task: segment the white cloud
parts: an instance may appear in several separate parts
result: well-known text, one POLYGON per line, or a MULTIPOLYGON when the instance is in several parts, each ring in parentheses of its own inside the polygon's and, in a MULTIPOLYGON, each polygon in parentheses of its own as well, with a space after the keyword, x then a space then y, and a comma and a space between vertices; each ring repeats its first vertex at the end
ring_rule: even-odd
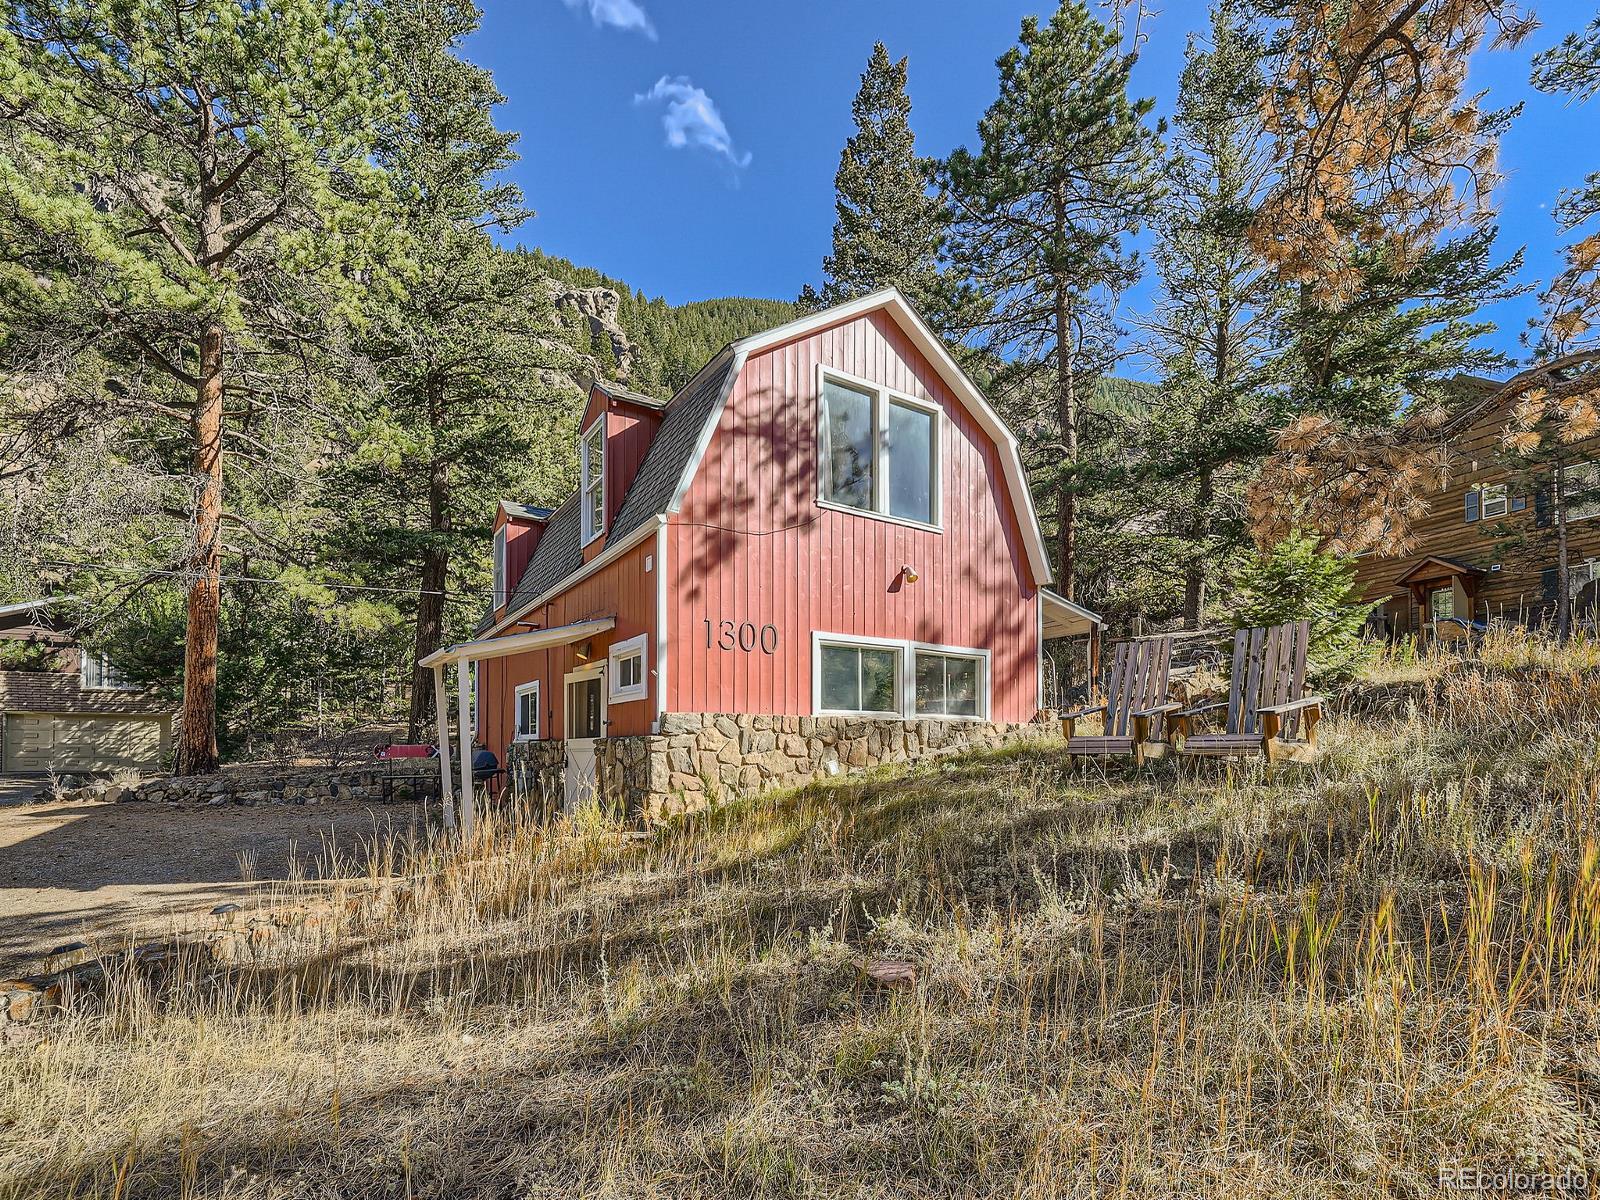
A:
POLYGON ((662 118, 668 146, 674 148, 694 148, 707 150, 739 168, 747 166, 751 160, 750 152, 736 152, 721 114, 712 98, 685 76, 662 76, 649 91, 635 96, 635 104, 662 103, 666 106, 662 118))
POLYGON ((608 26, 627 31, 638 31, 653 41, 657 38, 656 31, 643 7, 634 0, 563 0, 567 7, 574 10, 586 9, 596 26, 608 26))

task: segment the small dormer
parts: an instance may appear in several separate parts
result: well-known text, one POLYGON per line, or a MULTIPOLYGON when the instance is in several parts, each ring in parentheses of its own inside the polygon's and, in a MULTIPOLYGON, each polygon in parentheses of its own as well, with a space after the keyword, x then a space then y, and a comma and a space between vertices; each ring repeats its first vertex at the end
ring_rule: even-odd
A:
POLYGON ((494 532, 493 567, 493 606, 496 612, 504 608, 544 532, 552 511, 502 499, 497 508, 494 532))
POLYGON ((580 426, 579 468, 580 541, 586 561, 603 551, 606 535, 616 517, 662 421, 666 403, 610 383, 596 382, 591 388, 589 400, 580 426))

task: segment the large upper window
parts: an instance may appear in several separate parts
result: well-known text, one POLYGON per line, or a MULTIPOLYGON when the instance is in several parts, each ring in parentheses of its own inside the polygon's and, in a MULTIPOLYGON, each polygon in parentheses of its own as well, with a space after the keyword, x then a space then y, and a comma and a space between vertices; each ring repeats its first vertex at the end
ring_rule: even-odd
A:
POLYGON ((938 524, 938 492, 939 421, 937 408, 864 385, 848 384, 824 375, 820 429, 820 498, 825 502, 893 518, 929 525, 938 524))
POLYGON ((507 526, 503 525, 495 532, 493 550, 493 607, 497 609, 503 606, 507 601, 507 526))
POLYGON ((605 519, 604 496, 604 439, 605 419, 603 414, 581 438, 582 493, 580 499, 582 507, 582 540, 585 544, 604 533, 605 519))
POLYGON ((819 708, 824 711, 857 713, 864 712, 897 715, 901 710, 899 681, 902 659, 900 649, 860 645, 823 643, 819 649, 820 675, 818 697, 819 708))

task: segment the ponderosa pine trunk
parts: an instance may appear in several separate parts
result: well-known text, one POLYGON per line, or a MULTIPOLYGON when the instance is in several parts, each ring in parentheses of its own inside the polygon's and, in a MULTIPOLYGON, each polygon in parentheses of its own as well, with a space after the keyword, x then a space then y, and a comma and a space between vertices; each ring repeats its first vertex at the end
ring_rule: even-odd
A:
POLYGON ((187 602, 182 719, 174 766, 178 775, 214 773, 218 766, 216 710, 221 593, 222 445, 223 412, 224 332, 220 322, 211 322, 201 336, 195 408, 191 424, 196 495, 194 507, 195 547, 187 602))
POLYGON ((447 464, 436 461, 431 465, 429 479, 429 525, 432 536, 423 556, 414 641, 413 672, 407 737, 413 744, 422 741, 434 720, 433 669, 421 665, 421 660, 439 648, 443 638, 443 618, 449 554, 441 542, 450 527, 447 464))

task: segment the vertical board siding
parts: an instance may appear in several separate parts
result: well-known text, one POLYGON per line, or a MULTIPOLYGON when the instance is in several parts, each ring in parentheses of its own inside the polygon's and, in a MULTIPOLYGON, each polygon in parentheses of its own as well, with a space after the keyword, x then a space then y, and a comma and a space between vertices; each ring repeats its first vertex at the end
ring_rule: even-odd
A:
POLYGON ((702 464, 668 530, 670 681, 667 710, 803 714, 812 712, 811 637, 813 629, 991 650, 991 718, 1026 722, 1037 707, 1037 590, 1029 573, 1016 514, 1011 509, 997 448, 888 314, 878 311, 751 357, 736 380, 702 464), (816 503, 819 464, 817 367, 820 363, 941 406, 942 534, 820 507, 816 503), (705 620, 774 625, 780 638, 776 654, 707 649, 705 620), (915 566, 920 580, 891 591, 904 564, 915 566))
MULTIPOLYGON (((656 563, 648 573, 644 568, 645 559, 655 555, 655 540, 651 538, 549 603, 526 614, 524 621, 546 628, 602 617, 616 617, 616 628, 594 639, 590 663, 604 661, 611 644, 643 634, 647 636, 646 667, 649 685, 646 699, 608 706, 606 732, 614 737, 649 733, 655 716, 657 689, 655 642, 656 563)), ((503 761, 514 734, 514 699, 516 686, 537 680, 541 683, 541 738, 560 738, 564 728, 564 675, 580 666, 575 647, 567 646, 482 661, 479 665, 482 682, 481 738, 503 761)), ((531 625, 509 628, 504 635, 527 632, 531 625)))

